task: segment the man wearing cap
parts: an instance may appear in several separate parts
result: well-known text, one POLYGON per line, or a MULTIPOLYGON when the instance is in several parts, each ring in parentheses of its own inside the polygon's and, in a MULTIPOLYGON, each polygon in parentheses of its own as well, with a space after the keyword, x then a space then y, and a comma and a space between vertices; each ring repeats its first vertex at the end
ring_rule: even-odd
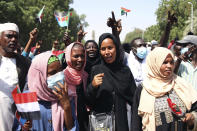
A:
POLYGON ((178 41, 176 42, 183 45, 183 49, 182 47, 181 52, 182 55, 178 58, 177 62, 181 63, 178 69, 178 75, 185 79, 187 81, 197 90, 197 36, 193 35, 188 35, 184 37, 183 40, 178 41), (192 47, 192 52, 191 50, 192 47), (185 61, 182 61, 183 60, 185 61))
POLYGON ((16 86, 18 84, 21 90, 22 91, 26 83, 26 76, 30 65, 30 61, 18 54, 14 53, 16 49, 18 43, 19 35, 19 30, 17 25, 13 23, 3 23, 5 24, 0 24, 0 75, 0 125, 0 131, 11 131, 12 129, 13 124, 14 120, 14 114, 15 112, 12 107, 14 107, 14 102, 11 93, 16 86))
POLYGON ((151 50, 152 50, 157 47, 159 47, 159 43, 155 40, 152 40, 151 43, 152 47, 151 50))

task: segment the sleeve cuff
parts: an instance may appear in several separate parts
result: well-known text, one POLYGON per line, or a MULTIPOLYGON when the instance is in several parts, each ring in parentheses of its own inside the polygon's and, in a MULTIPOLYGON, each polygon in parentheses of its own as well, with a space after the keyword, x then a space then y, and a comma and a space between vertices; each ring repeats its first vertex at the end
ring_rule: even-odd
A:
POLYGON ((25 57, 29 57, 28 56, 29 53, 28 53, 24 51, 23 51, 21 55, 25 57))
POLYGON ((34 58, 34 54, 30 52, 29 55, 29 56, 32 60, 34 58))

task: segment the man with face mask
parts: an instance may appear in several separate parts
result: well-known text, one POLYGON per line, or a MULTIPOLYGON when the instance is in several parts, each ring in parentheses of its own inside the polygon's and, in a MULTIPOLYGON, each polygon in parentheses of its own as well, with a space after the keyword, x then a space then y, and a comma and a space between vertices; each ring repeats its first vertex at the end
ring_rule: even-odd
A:
POLYGON ((143 39, 139 38, 135 38, 135 39, 131 41, 131 49, 128 59, 128 65, 133 75, 137 86, 138 86, 139 83, 142 82, 143 79, 145 74, 144 71, 145 73, 145 59, 147 55, 147 48, 146 44, 143 39))
POLYGON ((30 61, 20 55, 15 53, 14 51, 16 50, 18 42, 19 36, 19 30, 17 25, 13 23, 7 23, 3 24, 0 24, 0 75, 0 125, 0 131, 11 131, 12 129, 13 124, 14 120, 14 116, 15 110, 14 111, 12 107, 14 107, 14 102, 11 93, 16 87, 18 84, 21 90, 22 91, 26 83, 26 76, 30 65, 30 61))
POLYGON ((178 69, 178 75, 185 79, 187 81, 197 90, 197 36, 193 35, 188 35, 184 37, 183 40, 177 41, 177 43, 184 45, 182 49, 181 50, 181 54, 177 61, 181 63, 178 69))

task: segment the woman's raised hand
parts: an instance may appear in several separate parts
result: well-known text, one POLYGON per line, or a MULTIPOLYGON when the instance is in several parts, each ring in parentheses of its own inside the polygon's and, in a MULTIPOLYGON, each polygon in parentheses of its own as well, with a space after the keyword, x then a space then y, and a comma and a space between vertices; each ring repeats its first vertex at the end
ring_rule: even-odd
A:
POLYGON ((35 40, 38 34, 38 30, 39 29, 35 28, 29 33, 30 36, 30 38, 33 42, 35 40))
POLYGON ((60 88, 59 88, 56 86, 53 87, 58 91, 52 90, 52 91, 57 97, 60 102, 61 106, 65 109, 69 106, 70 106, 70 103, 68 95, 68 91, 67 88, 68 90, 67 86, 66 81, 64 85, 59 82, 56 84, 58 84, 60 88))
POLYGON ((100 74, 95 75, 92 82, 92 86, 98 88, 96 87, 100 86, 103 82, 104 73, 100 73, 100 74))
POLYGON ((22 130, 23 131, 29 131, 32 127, 32 121, 31 120, 27 120, 24 124, 22 130))
POLYGON ((77 41, 80 42, 81 42, 81 41, 85 36, 87 33, 88 32, 84 32, 83 27, 82 25, 81 25, 79 30, 77 34, 77 41))
POLYGON ((65 45, 66 46, 67 46, 71 43, 71 39, 67 32, 65 32, 63 37, 63 41, 65 45))
POLYGON ((107 26, 112 28, 112 31, 114 29, 118 34, 119 35, 120 34, 122 30, 121 19, 120 19, 116 21, 115 16, 113 10, 112 13, 112 19, 110 16, 107 21, 107 26))

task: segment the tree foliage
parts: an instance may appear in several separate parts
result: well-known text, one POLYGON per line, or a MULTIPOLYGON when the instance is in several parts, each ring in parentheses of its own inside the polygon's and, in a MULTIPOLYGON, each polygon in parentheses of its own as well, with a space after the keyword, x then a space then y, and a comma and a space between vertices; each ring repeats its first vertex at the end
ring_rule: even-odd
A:
MULTIPOLYGON (((193 33, 197 35, 197 10, 194 11, 193 25, 193 33)), ((190 21, 191 16, 186 22, 187 25, 184 31, 183 32, 183 36, 187 35, 187 34, 191 29, 191 19, 190 21)))
MULTIPOLYGON (((64 11, 68 11, 69 9, 69 5, 74 1, 70 0, 30 0, 26 1, 22 0, 1 0, 0 3, 0 23, 10 22, 14 22, 15 23, 19 26, 20 32, 20 44, 24 46, 28 40, 29 38, 29 33, 33 28, 37 27, 39 31, 38 38, 39 39, 43 40, 44 45, 43 43, 42 47, 44 51, 51 48, 51 44, 53 40, 57 39, 61 40, 65 31, 66 31, 66 28, 60 28, 54 16, 54 11, 57 10, 64 11), (43 15, 41 25, 36 22, 35 23, 35 18, 38 13, 42 8, 45 4, 45 8, 43 12, 43 15)), ((78 29, 80 23, 81 25, 81 23, 86 26, 88 25, 86 21, 85 20, 86 15, 79 16, 73 9, 72 14, 71 18, 70 16, 69 27, 69 35, 71 36, 72 40, 76 40, 76 36, 78 29)))
POLYGON ((160 28, 158 24, 157 25, 153 25, 147 28, 144 34, 144 38, 147 42, 148 41, 154 40, 159 41, 161 34, 160 28))
POLYGON ((191 12, 191 5, 187 3, 190 2, 192 2, 194 6, 194 10, 197 6, 197 3, 195 1, 189 0, 161 0, 159 4, 159 7, 156 12, 158 25, 159 25, 160 29, 162 32, 162 34, 164 30, 167 22, 167 15, 169 10, 171 13, 175 13, 175 14, 178 19, 178 23, 173 26, 171 31, 169 40, 171 40, 175 38, 177 35, 180 38, 182 38, 183 34, 183 32, 189 23, 185 22, 189 20, 191 12))
MULTIPOLYGON (((177 16, 178 22, 174 25, 173 25, 170 33, 169 40, 171 40, 175 38, 175 37, 179 37, 180 39, 190 31, 190 27, 191 21, 190 23, 191 9, 191 5, 187 3, 190 2, 192 2, 194 6, 194 10, 195 9, 197 8, 197 2, 193 0, 160 0, 158 9, 157 10, 155 13, 157 17, 157 24, 155 25, 153 25, 147 28, 144 35, 144 39, 148 41, 155 40, 159 41, 161 37, 164 32, 166 26, 168 14, 168 11, 172 12, 170 13, 175 13, 176 18, 177 16)), ((197 20, 197 16, 196 11, 194 11, 194 32, 196 35, 197 26, 196 22, 197 20)), ((128 39, 132 39, 133 37, 132 35, 131 37, 131 32, 129 33, 131 38, 128 38, 128 36, 126 36, 125 40, 128 39)), ((133 35, 135 35, 134 33, 133 35)))
POLYGON ((143 32, 144 31, 138 28, 135 28, 134 31, 128 33, 125 38, 124 43, 130 43, 133 39, 138 37, 142 37, 143 32))

